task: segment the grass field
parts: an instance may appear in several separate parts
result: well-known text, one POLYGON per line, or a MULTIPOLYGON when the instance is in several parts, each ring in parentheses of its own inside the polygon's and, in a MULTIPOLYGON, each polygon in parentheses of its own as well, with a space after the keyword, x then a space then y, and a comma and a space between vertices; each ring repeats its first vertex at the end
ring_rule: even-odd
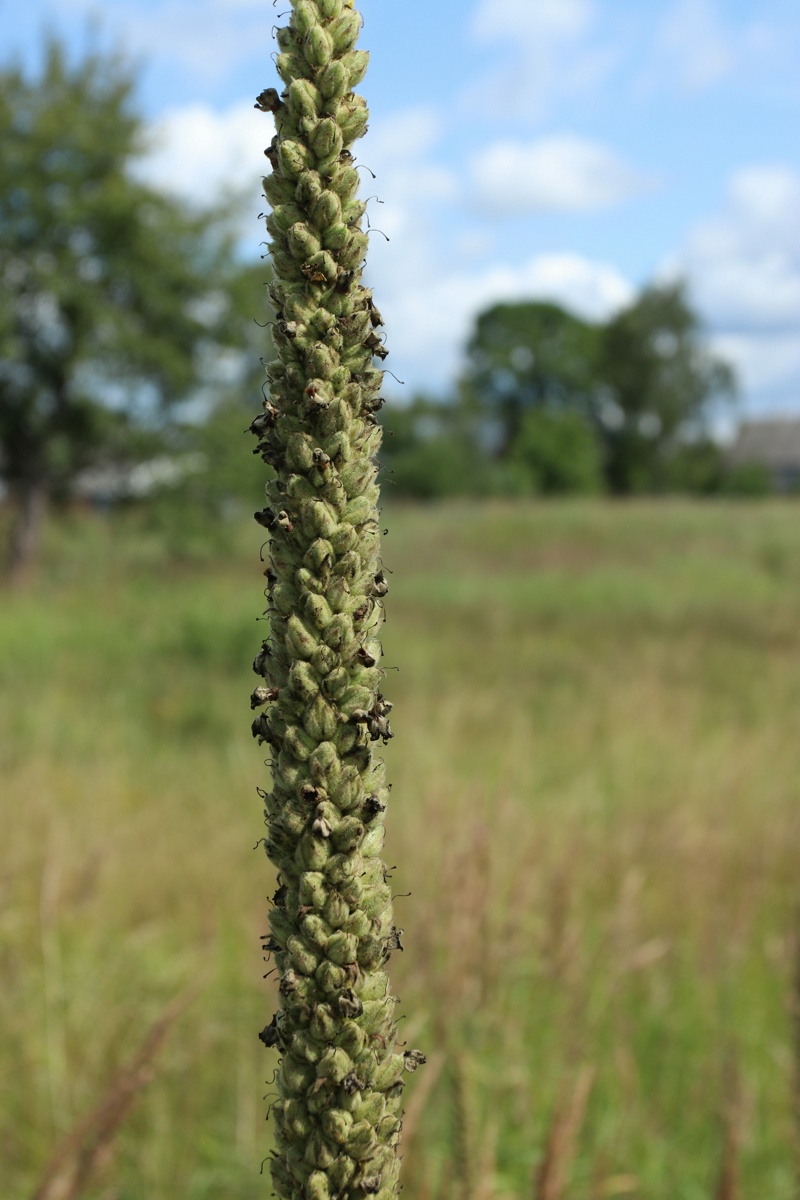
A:
MULTIPOLYGON (((430 1057, 408 1090, 404 1195, 411 1200, 608 1200, 796 1200, 800 1190, 793 1014, 800 859, 800 506, 789 504, 467 505, 389 510, 384 562, 393 571, 384 644, 396 738, 386 752, 394 790, 386 857, 393 865, 406 951, 391 960, 404 1034, 430 1057)), ((257 841, 263 831, 256 788, 267 776, 249 730, 250 662, 262 636, 257 532, 235 529, 228 557, 191 563, 168 561, 158 543, 113 522, 84 518, 52 531, 40 575, 26 590, 0 594, 0 776, 3 850, 0 862, 0 1196, 31 1197, 54 1148, 100 1100, 174 997, 195 989, 152 1064, 153 1077, 102 1157, 104 1169, 81 1195, 111 1200, 256 1200, 271 1191, 258 1169, 271 1144, 265 1114, 273 1061, 255 1036, 273 1012, 273 989, 258 948, 273 877, 257 841)))

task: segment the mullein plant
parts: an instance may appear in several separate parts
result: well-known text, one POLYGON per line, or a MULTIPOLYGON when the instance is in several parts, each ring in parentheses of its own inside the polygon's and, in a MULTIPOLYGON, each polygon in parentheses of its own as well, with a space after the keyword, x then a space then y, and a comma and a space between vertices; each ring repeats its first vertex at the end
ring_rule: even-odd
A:
POLYGON ((387 584, 381 565, 376 454, 382 437, 376 418, 384 374, 373 360, 385 358, 380 315, 361 276, 368 244, 351 145, 367 131, 368 107, 353 90, 366 73, 368 54, 355 48, 362 21, 351 0, 292 0, 289 24, 277 30, 277 69, 285 88, 262 91, 255 106, 274 116, 276 135, 266 153, 273 171, 264 181, 274 279, 269 290, 276 317, 273 336, 278 358, 268 366, 269 395, 251 428, 274 475, 266 487, 268 505, 255 518, 271 534, 267 582, 269 634, 253 664, 263 681, 252 694, 253 735, 270 747, 272 786, 265 799, 268 833, 264 845, 279 874, 264 949, 274 956, 279 976, 279 1008, 259 1038, 280 1053, 272 1115, 276 1139, 271 1168, 275 1191, 286 1200, 355 1200, 366 1195, 387 1198, 397 1193, 403 1078, 425 1060, 417 1050, 398 1050, 395 1005, 385 966, 402 933, 394 926, 391 891, 381 856, 388 791, 382 761, 372 749, 390 738, 389 703, 382 695, 379 633, 387 584))

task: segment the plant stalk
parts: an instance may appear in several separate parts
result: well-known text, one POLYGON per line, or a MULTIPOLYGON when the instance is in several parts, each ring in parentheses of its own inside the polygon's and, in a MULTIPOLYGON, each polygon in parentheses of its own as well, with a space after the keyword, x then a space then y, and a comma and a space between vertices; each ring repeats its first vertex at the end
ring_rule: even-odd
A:
POLYGON ((387 585, 380 561, 376 454, 382 437, 375 418, 384 374, 373 361, 386 355, 379 333, 382 319, 361 276, 368 243, 351 146, 367 129, 368 110, 354 89, 366 72, 368 54, 355 48, 362 21, 350 0, 292 0, 289 23, 277 31, 277 69, 285 88, 262 91, 255 106, 274 115, 276 135, 266 153, 274 170, 264 181, 274 279, 269 292, 277 315, 273 336, 279 358, 268 367, 269 397, 251 426, 263 458, 275 471, 257 521, 269 531, 271 556, 267 570, 270 632, 253 665, 263 682, 253 693, 253 735, 271 751, 272 789, 265 798, 268 852, 279 878, 264 947, 274 955, 279 974, 280 1008, 259 1037, 281 1055, 272 1110, 277 1139, 271 1167, 275 1191, 286 1200, 355 1200, 369 1195, 387 1199, 398 1191, 400 1110, 404 1074, 425 1060, 418 1051, 399 1052, 386 961, 401 946, 381 851, 388 794, 382 761, 372 749, 392 736, 381 681, 379 630, 387 585))

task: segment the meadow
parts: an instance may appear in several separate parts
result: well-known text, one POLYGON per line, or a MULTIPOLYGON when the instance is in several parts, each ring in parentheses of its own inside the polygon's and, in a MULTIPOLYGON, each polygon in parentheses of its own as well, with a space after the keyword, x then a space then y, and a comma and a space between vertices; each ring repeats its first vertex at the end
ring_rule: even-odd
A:
MULTIPOLYGON (((384 646, 395 739, 385 751, 394 791, 387 838, 405 950, 392 956, 392 985, 402 999, 402 1036, 429 1056, 408 1086, 404 1169, 407 1200, 747 1200, 795 1200, 800 1192, 798 909, 800 886, 800 509, 796 503, 460 503, 384 510, 390 588, 384 646)), ((41 569, 26 588, 0 593, 0 1030, 0 1196, 32 1198, 54 1151, 77 1129, 62 1165, 89 1143, 126 1081, 136 1101, 114 1134, 98 1132, 87 1200, 253 1200, 271 1193, 259 1166, 271 1147, 267 1111, 274 1061, 256 1037, 273 1012, 275 985, 258 947, 274 877, 258 841, 264 832, 257 789, 269 781, 249 728, 250 663, 263 633, 258 531, 232 525, 227 550, 183 562, 129 520, 82 516, 51 527, 41 569), (141 1044, 165 1013, 174 1018, 158 1051, 135 1065, 141 1044)))

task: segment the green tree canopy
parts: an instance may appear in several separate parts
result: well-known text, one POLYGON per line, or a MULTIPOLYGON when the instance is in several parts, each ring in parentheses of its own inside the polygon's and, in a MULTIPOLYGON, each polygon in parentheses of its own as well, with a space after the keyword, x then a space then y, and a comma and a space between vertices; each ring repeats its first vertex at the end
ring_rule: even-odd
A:
POLYGON ((669 487, 671 458, 688 442, 705 437, 715 404, 734 395, 735 381, 732 369, 708 350, 698 316, 690 306, 682 283, 650 286, 605 324, 590 324, 552 303, 528 302, 495 305, 479 316, 468 345, 463 391, 467 403, 496 428, 500 458, 523 463, 552 481, 546 487, 565 488, 570 474, 563 475, 561 466, 551 478, 543 464, 570 456, 569 439, 586 455, 577 475, 588 480, 600 461, 610 490, 621 493, 669 487), (598 444, 598 454, 587 448, 587 428, 598 444), (568 414, 577 420, 560 425, 553 417, 568 414), (552 419, 532 418, 531 414, 549 414, 552 419))
POLYGON ((648 286, 632 303, 611 319, 601 330, 599 371, 603 386, 603 402, 599 412, 606 452, 606 471, 610 487, 619 494, 662 487, 668 474, 670 458, 685 440, 704 436, 716 402, 733 398, 736 387, 733 369, 707 349, 698 315, 691 308, 682 282, 648 286))
POLYGON ((117 55, 91 53, 73 66, 57 41, 49 41, 40 75, 30 77, 16 64, 0 71, 0 472, 15 504, 17 519, 10 555, 18 567, 34 549, 39 518, 47 498, 66 488, 75 474, 115 442, 121 453, 134 452, 136 415, 158 413, 188 395, 200 384, 212 347, 239 342, 242 321, 234 320, 225 280, 234 270, 232 238, 220 216, 209 210, 189 210, 136 179, 130 167, 143 148, 143 122, 134 105, 134 74, 117 55))
POLYGON ((567 410, 588 415, 593 409, 598 380, 599 330, 554 303, 532 301, 496 305, 479 315, 467 348, 467 360, 464 381, 467 398, 497 424, 502 453, 509 453, 522 427, 525 413, 532 409, 567 410))

